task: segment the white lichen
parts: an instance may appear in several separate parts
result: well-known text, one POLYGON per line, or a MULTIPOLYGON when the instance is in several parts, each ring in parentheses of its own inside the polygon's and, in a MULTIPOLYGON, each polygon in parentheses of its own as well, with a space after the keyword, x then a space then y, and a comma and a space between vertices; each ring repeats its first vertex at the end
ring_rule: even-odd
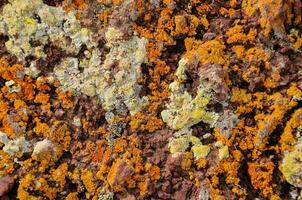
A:
POLYGON ((10 140, 4 132, 0 131, 0 143, 5 145, 9 143, 10 140))
POLYGON ((15 92, 17 93, 21 91, 21 86, 17 84, 12 80, 8 81, 5 82, 5 86, 9 87, 8 88, 8 92, 11 93, 15 93, 15 92))
POLYGON ((54 145, 53 144, 50 140, 46 139, 45 139, 41 141, 40 141, 35 144, 34 149, 32 155, 32 156, 36 156, 46 152, 50 152, 54 149, 54 145))
POLYGON ((13 157, 17 154, 19 155, 17 156, 22 156, 23 154, 31 152, 31 145, 23 136, 10 140, 8 139, 5 133, 1 132, 0 133, 0 143, 2 143, 4 144, 3 151, 5 152, 12 157, 13 157))
POLYGON ((233 128, 234 129, 235 128, 239 121, 238 117, 231 111, 229 110, 225 110, 224 112, 219 118, 215 125, 215 127, 219 129, 220 134, 221 134, 227 138, 229 138, 231 136, 233 128))
POLYGON ((79 117, 74 117, 73 119, 73 123, 72 124, 78 127, 82 127, 82 125, 81 118, 79 117))
POLYGON ((103 188, 102 188, 100 192, 99 191, 97 199, 100 200, 113 200, 114 198, 114 193, 107 190, 103 188))
POLYGON ((24 72, 25 74, 34 78, 37 78, 39 76, 40 72, 41 71, 37 69, 34 62, 32 63, 31 63, 29 67, 25 68, 24 72))

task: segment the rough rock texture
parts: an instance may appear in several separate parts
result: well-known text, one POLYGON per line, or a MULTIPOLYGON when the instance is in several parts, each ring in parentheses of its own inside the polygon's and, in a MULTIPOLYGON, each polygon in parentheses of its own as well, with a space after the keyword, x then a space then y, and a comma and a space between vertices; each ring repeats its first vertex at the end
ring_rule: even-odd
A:
POLYGON ((5 177, 1 177, 0 180, 0 197, 2 197, 9 192, 10 192, 10 191, 12 188, 14 184, 14 180, 13 178, 8 176, 3 176, 5 177))
POLYGON ((302 31, 301 0, 148 0, 2 0, 0 4, 0 199, 56 199, 75 200, 82 199, 105 200, 194 200, 223 199, 291 200, 302 199, 301 149, 302 123, 302 31))

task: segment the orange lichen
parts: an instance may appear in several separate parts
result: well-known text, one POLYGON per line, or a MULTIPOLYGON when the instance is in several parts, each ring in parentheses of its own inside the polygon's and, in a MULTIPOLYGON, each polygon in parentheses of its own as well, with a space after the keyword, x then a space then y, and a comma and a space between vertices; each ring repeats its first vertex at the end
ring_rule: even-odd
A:
POLYGON ((260 189, 260 190, 263 194, 266 197, 274 195, 274 189, 273 191, 274 185, 272 185, 273 176, 274 164, 273 162, 269 160, 264 160, 266 161, 256 162, 249 162, 248 165, 248 172, 251 178, 251 182, 252 184, 255 189, 260 189))
POLYGON ((108 20, 109 16, 109 10, 102 10, 99 14, 99 18, 102 23, 103 21, 104 27, 106 27, 110 24, 108 24, 109 22, 109 18, 108 20))
POLYGON ((238 196, 238 200, 245 196, 246 192, 243 188, 240 188, 239 184, 240 180, 238 177, 238 170, 240 167, 240 163, 241 159, 237 161, 236 161, 231 158, 229 158, 222 161, 216 166, 214 170, 216 175, 215 175, 211 178, 210 186, 211 192, 211 197, 214 199, 218 198, 221 199, 222 197, 219 191, 219 178, 217 175, 222 174, 224 174, 226 178, 225 179, 226 183, 232 188, 232 192, 238 196))
POLYGON ((35 188, 35 189, 40 191, 43 192, 46 197, 50 199, 54 199, 55 198, 58 191, 56 188, 52 188, 49 184, 47 180, 44 178, 40 178, 37 180, 37 184, 35 188))
POLYGON ((186 152, 180 155, 181 157, 181 165, 180 167, 184 170, 189 170, 191 168, 193 156, 192 152, 186 152))
POLYGON ((42 92, 46 92, 51 90, 51 89, 48 84, 48 79, 45 77, 39 77, 39 79, 37 79, 35 83, 37 90, 41 91, 42 92))
POLYGON ((32 180, 35 178, 34 175, 30 174, 27 174, 24 178, 20 180, 20 182, 17 193, 17 197, 20 199, 31 199, 36 200, 39 198, 30 195, 28 191, 27 192, 27 187, 28 189, 30 185, 32 180))
POLYGON ((163 125, 163 124, 162 120, 157 117, 150 115, 144 116, 142 113, 138 112, 132 117, 130 123, 129 123, 132 130, 146 130, 149 132, 153 132, 160 129, 163 125))
POLYGON ((63 108, 68 109, 73 107, 72 94, 72 93, 73 92, 69 91, 64 92, 64 91, 60 89, 56 89, 56 94, 57 92, 59 102, 62 106, 63 108))
POLYGON ((250 101, 251 101, 252 97, 252 95, 246 92, 248 91, 244 89, 240 89, 235 87, 232 90, 232 96, 231 101, 234 102, 242 102, 246 103, 250 101))
MULTIPOLYGON (((142 198, 149 198, 148 190, 156 184, 162 184, 161 170, 165 162, 156 166, 148 156, 153 146, 140 138, 157 137, 160 129, 167 128, 161 119, 160 114, 171 94, 169 84, 175 80, 175 69, 181 57, 189 61, 185 72, 188 76, 183 85, 193 96, 198 79, 195 75, 204 67, 220 67, 231 76, 223 78, 230 89, 225 100, 219 101, 213 100, 206 109, 230 109, 235 115, 236 121, 230 128, 230 136, 225 136, 215 123, 213 128, 201 123, 191 127, 194 136, 209 132, 210 139, 199 137, 204 143, 215 141, 224 144, 230 154, 222 160, 217 156, 218 146, 213 145, 207 158, 194 160, 192 152, 180 153, 177 158, 177 167, 184 170, 180 178, 191 182, 195 180, 197 185, 206 184, 212 199, 227 199, 226 194, 235 199, 245 199, 247 194, 246 185, 241 180, 241 169, 248 163, 248 171, 253 188, 261 191, 260 198, 280 199, 274 189, 279 190, 273 177, 279 164, 266 155, 272 151, 277 153, 290 150, 300 136, 301 114, 300 103, 302 92, 297 84, 292 84, 296 79, 291 73, 299 73, 295 68, 302 44, 301 33, 291 27, 301 22, 299 6, 288 0, 245 0, 241 1, 233 0, 207 3, 201 0, 179 1, 172 0, 156 1, 133 1, 130 6, 134 11, 129 13, 127 2, 123 0, 99 0, 94 2, 83 0, 64 0, 65 12, 75 11, 77 18, 88 24, 86 19, 81 19, 83 13, 96 14, 101 22, 97 21, 97 37, 101 37, 108 26, 116 23, 122 26, 129 22, 123 40, 128 38, 132 32, 149 40, 146 46, 148 57, 148 63, 142 66, 142 77, 136 82, 144 87, 144 95, 148 98, 148 102, 141 111, 132 116, 118 116, 116 122, 124 122, 126 126, 121 134, 116 134, 102 116, 89 116, 94 114, 73 96, 71 92, 60 89, 58 81, 50 82, 47 77, 41 76, 37 79, 21 73, 24 69, 21 64, 11 64, 4 58, 0 58, 0 75, 3 82, 0 93, 0 117, 1 129, 11 140, 21 135, 32 142, 50 140, 53 146, 50 150, 21 161, 20 169, 29 173, 20 179, 18 199, 56 199, 59 193, 69 199, 80 199, 85 191, 86 199, 96 199, 101 188, 122 194, 129 190, 142 198), (68 178, 74 183, 82 181, 85 187, 82 194, 75 193, 63 194, 68 178), (71 163, 79 162, 83 169, 68 167, 65 152, 71 153, 71 163), (197 176, 199 172, 204 173, 201 181, 197 176), (90 164, 98 169, 97 173, 90 168, 90 164), (12 92, 12 86, 21 88, 12 92), (31 195, 38 192, 39 198, 31 195), (282 45, 277 46, 279 37, 282 45), (271 47, 269 38, 274 40, 271 47), (294 58, 293 64, 287 65, 294 58), (289 75, 286 68, 291 68, 289 75), (282 135, 277 138, 281 129, 282 135), (115 9, 122 12, 116 14, 115 9), (81 124, 76 126, 75 120, 81 124), (91 4, 96 7, 90 9, 91 4)), ((0 172, 5 175, 14 173, 14 161, 0 149, 0 172)), ((175 173, 171 173, 172 178, 172 184, 175 173)))
POLYGON ((70 193, 67 195, 65 200, 78 200, 78 198, 77 194, 78 196, 77 192, 72 192, 74 193, 70 193))
POLYGON ((149 163, 144 165, 143 160, 141 156, 142 151, 138 148, 139 142, 137 138, 133 136, 127 137, 129 138, 124 137, 118 138, 115 143, 113 150, 107 149, 108 145, 106 141, 97 141, 98 145, 100 145, 95 153, 99 155, 93 155, 98 157, 101 156, 99 161, 101 164, 99 170, 96 175, 97 179, 103 181, 107 188, 108 187, 117 192, 125 190, 125 188, 137 188, 141 190, 141 195, 144 195, 147 191, 147 187, 143 181, 147 178, 150 180, 158 180, 160 177, 160 169, 156 166, 149 163), (113 163, 110 162, 114 153, 116 157, 113 163))
POLYGON ((127 147, 128 143, 127 145, 127 141, 122 138, 118 138, 115 143, 114 147, 114 151, 118 153, 120 153, 124 152, 126 147, 127 147))
POLYGON ((133 168, 129 163, 129 161, 121 159, 117 159, 119 160, 116 160, 110 169, 108 174, 108 178, 107 179, 109 184, 112 188, 113 190, 118 191, 122 190, 123 187, 121 186, 129 179, 130 179, 133 172, 133 168), (123 176, 122 174, 123 172, 123 176))
POLYGON ((196 34, 196 30, 200 22, 198 18, 196 16, 192 15, 177 15, 174 20, 175 22, 175 29, 172 33, 172 35, 178 36, 185 35, 192 36, 196 34))
POLYGON ((1 58, 0 61, 0 73, 1 77, 5 79, 6 80, 16 80, 18 79, 17 74, 17 72, 19 72, 23 70, 23 66, 19 64, 14 64, 16 65, 9 66, 9 64, 6 60, 5 58, 1 58))
POLYGON ((147 193, 148 189, 148 181, 146 180, 142 182, 140 182, 138 183, 138 187, 140 190, 140 195, 143 196, 147 193))
POLYGON ((86 188, 88 192, 86 195, 87 195, 87 198, 89 198, 95 194, 96 192, 97 187, 95 183, 94 184, 94 180, 93 176, 94 177, 93 173, 89 170, 88 169, 84 169, 83 171, 82 169, 81 178, 82 182, 83 180, 84 185, 86 188))
POLYGON ((65 185, 65 178, 67 174, 66 172, 67 170, 67 165, 66 163, 61 165, 56 169, 52 172, 52 177, 45 173, 40 173, 38 177, 35 170, 30 170, 24 178, 21 178, 19 188, 18 186, 18 190, 17 197, 20 199, 41 199, 41 197, 36 197, 32 195, 31 195, 33 191, 38 191, 42 193, 43 198, 54 199, 57 195, 57 193, 63 189, 65 185), (59 185, 51 186, 50 181, 58 181, 59 185))
POLYGON ((148 162, 145 166, 146 173, 147 172, 150 176, 151 180, 156 180, 160 179, 160 168, 157 166, 155 166, 149 163, 148 162))
POLYGON ((256 31, 251 29, 247 35, 244 33, 243 26, 236 24, 235 26, 230 28, 226 33, 226 34, 228 37, 227 41, 229 44, 236 43, 242 43, 244 44, 248 42, 252 42, 255 38, 256 34, 256 31))
POLYGON ((236 7, 238 2, 236 1, 238 0, 230 0, 230 3, 231 7, 234 7, 232 8, 236 7))
POLYGON ((76 7, 76 8, 81 10, 85 8, 86 5, 85 0, 73 0, 73 2, 76 7))
POLYGON ((131 120, 129 124, 130 124, 131 129, 132 129, 134 130, 139 128, 140 126, 144 121, 144 115, 141 115, 143 114, 139 112, 135 114, 131 120))
POLYGON ((34 98, 35 92, 34 90, 35 86, 32 82, 31 78, 27 78, 26 76, 25 81, 26 82, 23 82, 20 84, 23 92, 23 96, 25 100, 33 100, 34 98))
POLYGON ((268 37, 272 29, 274 32, 280 36, 284 36, 285 34, 285 25, 288 24, 292 24, 293 20, 294 14, 298 14, 296 17, 295 22, 299 21, 301 20, 301 16, 300 16, 297 11, 296 13, 292 12, 293 8, 294 6, 295 8, 295 2, 293 1, 271 0, 245 0, 242 2, 242 6, 244 10, 247 15, 252 16, 256 14, 259 9, 260 13, 260 24, 262 29, 265 36, 268 37))
POLYGON ((207 161, 206 159, 198 159, 196 162, 197 169, 201 169, 206 167, 207 161))
POLYGON ((280 83, 281 78, 280 74, 277 72, 273 72, 271 76, 272 77, 267 78, 264 83, 264 86, 269 89, 275 88, 279 86, 279 81, 280 83))
POLYGON ((269 98, 276 99, 276 101, 272 106, 273 110, 272 114, 268 115, 263 119, 257 120, 258 122, 258 130, 255 138, 254 139, 254 143, 257 148, 262 149, 265 147, 266 143, 268 137, 276 127, 282 120, 287 111, 297 105, 297 102, 293 101, 289 101, 288 99, 284 98, 282 98, 280 94, 278 93, 275 94, 268 98, 268 101, 270 100, 269 98))
POLYGON ((152 116, 148 119, 146 126, 145 125, 145 129, 149 132, 153 132, 157 130, 161 129, 161 128, 163 125, 163 121, 160 119, 156 117, 152 116))
POLYGON ((52 172, 52 179, 59 183, 59 185, 61 189, 61 191, 64 187, 66 182, 66 176, 68 171, 68 167, 67 163, 64 163, 62 164, 56 169, 52 172))
POLYGON ((209 12, 211 10, 211 6, 207 4, 203 4, 199 5, 196 9, 199 13, 205 12, 209 12))
POLYGON ((49 94, 42 93, 38 93, 40 94, 37 94, 34 100, 35 103, 39 103, 44 104, 48 103, 50 98, 49 94))
POLYGON ((13 160, 11 160, 9 155, 1 150, 0 151, 0 176, 4 176, 8 175, 14 171, 14 164, 13 160))
POLYGON ((42 122, 38 119, 36 119, 36 126, 34 130, 37 135, 40 136, 44 136, 48 135, 51 131, 50 132, 50 127, 45 123, 40 123, 42 122))
POLYGON ((281 136, 279 141, 280 145, 282 151, 288 151, 292 150, 294 145, 296 142, 296 140, 295 131, 299 131, 300 130, 296 130, 302 125, 302 121, 300 118, 302 110, 302 109, 297 109, 299 110, 296 110, 290 119, 286 124, 284 131, 281 136))
POLYGON ((101 159, 101 164, 99 170, 96 175, 98 179, 103 180, 104 182, 105 178, 104 176, 108 171, 110 166, 108 166, 108 164, 110 160, 112 154, 112 150, 110 149, 106 149, 103 154, 102 161, 101 159))
POLYGON ((212 40, 206 41, 205 42, 192 39, 193 38, 186 38, 185 40, 185 44, 187 52, 185 53, 184 57, 190 59, 188 60, 192 60, 195 55, 198 54, 199 56, 199 62, 203 64, 218 64, 228 66, 229 64, 229 59, 227 55, 226 55, 224 51, 226 47, 220 37, 212 40))

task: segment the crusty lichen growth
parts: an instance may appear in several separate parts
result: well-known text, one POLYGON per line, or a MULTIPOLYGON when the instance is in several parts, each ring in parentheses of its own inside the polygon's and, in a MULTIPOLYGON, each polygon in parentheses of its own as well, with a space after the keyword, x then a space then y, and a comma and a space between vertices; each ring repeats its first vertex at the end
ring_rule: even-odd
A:
POLYGON ((185 74, 185 67, 188 61, 185 58, 179 61, 179 66, 176 72, 176 76, 180 79, 173 82, 169 86, 172 93, 170 97, 170 101, 167 105, 167 109, 162 111, 161 114, 163 121, 167 123, 168 126, 176 130, 181 129, 185 127, 189 127, 202 121, 212 126, 214 125, 219 117, 217 113, 213 112, 207 111, 206 106, 210 103, 211 99, 211 95, 203 88, 199 88, 195 97, 193 97, 189 93, 184 87, 184 85, 179 82, 186 79, 185 74))
MULTIPOLYGON (((296 144, 297 140, 300 136, 301 129, 302 125, 302 121, 301 116, 302 109, 297 109, 292 116, 288 122, 287 122, 283 132, 280 138, 280 142, 279 140, 281 150, 284 152, 293 150, 294 145, 296 144)), ((292 87, 290 91, 295 93, 292 93, 296 95, 297 95, 299 90, 294 90, 294 87, 292 87)))
POLYGON ((14 55, 16 55, 19 59, 23 59, 28 56, 34 56, 38 58, 45 57, 43 49, 49 42, 57 43, 63 49, 70 53, 78 53, 84 43, 89 47, 95 46, 97 44, 91 40, 91 32, 86 28, 82 28, 80 24, 73 13, 66 14, 61 7, 54 7, 44 4, 42 0, 13 0, 3 7, 0 25, 0 33, 10 36, 9 39, 6 43, 6 48, 14 55), (33 45, 34 43, 39 45, 33 45))
POLYGON ((243 9, 248 16, 256 15, 258 10, 260 13, 260 24, 264 34, 267 38, 272 30, 273 30, 276 35, 281 38, 285 36, 286 33, 285 26, 289 24, 297 24, 301 23, 301 2, 295 0, 291 1, 273 0, 244 0, 242 4, 243 9), (300 6, 300 11, 299 9, 300 6))
POLYGON ((9 140, 6 134, 0 131, 0 143, 4 144, 3 151, 12 157, 16 156, 17 157, 22 157, 24 153, 28 153, 32 151, 30 142, 27 141, 23 136, 16 138, 12 140, 9 140))
POLYGON ((284 176, 287 181, 291 184, 297 187, 302 188, 302 163, 301 165, 302 159, 302 142, 300 141, 298 141, 298 142, 294 147, 292 151, 284 153, 284 157, 281 164, 280 169, 284 176))
POLYGON ((208 111, 206 107, 213 99, 225 100, 226 98, 227 89, 224 82, 223 67, 227 67, 229 64, 229 59, 223 50, 226 48, 220 37, 212 40, 204 42, 190 38, 185 39, 185 46, 187 51, 179 62, 178 67, 175 73, 176 80, 169 85, 171 92, 170 101, 167 105, 167 109, 161 112, 163 121, 167 123, 169 127, 178 130, 184 127, 189 127, 202 121, 203 122, 209 124, 212 128, 220 116, 218 114, 212 111, 208 111), (199 87, 194 98, 185 87, 183 82, 187 80, 186 72, 188 67, 187 65, 196 66, 200 65, 211 66, 213 70, 207 70, 207 67, 201 68, 197 68, 197 73, 199 76, 199 87), (221 98, 217 97, 217 93, 221 93, 222 97, 221 98))
MULTIPOLYGON (((9 51, 20 59, 24 59, 29 56, 33 56, 36 58, 45 58, 44 47, 50 43, 54 43, 69 54, 54 70, 54 75, 61 83, 63 88, 80 92, 91 97, 97 96, 106 110, 118 109, 121 104, 125 104, 132 115, 137 111, 146 103, 147 97, 140 98, 139 94, 142 87, 136 83, 138 79, 142 77, 140 65, 147 62, 147 56, 145 48, 146 39, 135 36, 129 40, 124 40, 121 32, 115 28, 108 28, 105 34, 106 46, 111 50, 106 56, 105 61, 101 64, 101 52, 96 48, 98 44, 92 37, 92 33, 88 28, 83 28, 73 12, 66 14, 61 7, 54 7, 46 5, 40 0, 29 1, 13 0, 3 8, 2 22, 0 26, 0 32, 9 36, 6 46, 9 51), (83 46, 87 47, 84 59, 78 59, 73 55, 77 55, 83 46), (110 70, 115 67, 114 73, 110 70)), ((34 61, 31 66, 32 70, 27 70, 28 74, 36 73, 34 61)))
POLYGON ((43 140, 38 142, 37 142, 34 147, 32 154, 33 157, 38 156, 47 152, 49 152, 54 153, 55 151, 55 147, 50 140, 46 139, 43 140))
POLYGON ((125 105, 132 115, 133 114, 138 111, 147 101, 146 97, 140 98, 139 94, 142 86, 137 84, 137 80, 142 77, 141 64, 147 62, 147 57, 145 47, 147 40, 142 38, 135 36, 129 40, 122 39, 122 34, 117 28, 108 28, 105 34, 106 45, 110 50, 106 56, 105 61, 101 64, 101 52, 96 49, 86 55, 86 58, 79 60, 77 58, 69 57, 63 60, 61 64, 55 67, 54 73, 64 88, 73 90, 84 94, 91 97, 95 96, 99 98, 102 105, 105 110, 119 109, 121 106, 125 105), (112 72, 112 68, 114 68, 114 72, 112 72))
POLYGON ((113 200, 114 198, 114 193, 107 190, 103 188, 99 191, 97 200, 113 200))
POLYGON ((243 0, 213 1, 191 0, 186 1, 172 0, 88 0, 43 1, 39 0, 10 0, 0 3, 0 55, 8 58, 0 60, 0 149, 0 177, 8 175, 15 179, 19 199, 61 199, 74 200, 86 198, 95 200, 130 199, 272 199, 297 199, 301 190, 301 133, 302 129, 301 110, 301 27, 301 0, 243 0), (283 188, 291 184, 290 192, 283 188), (28 144, 30 149, 22 148, 28 144))
POLYGON ((175 133, 174 132, 174 137, 169 139, 169 148, 172 155, 173 157, 178 156, 182 154, 183 153, 188 152, 188 150, 192 150, 195 159, 197 160, 206 158, 206 157, 210 151, 210 146, 208 145, 203 145, 200 140, 200 139, 194 136, 192 136, 192 130, 187 129, 183 129, 179 131, 175 133))
POLYGON ((257 189, 260 189, 264 196, 269 197, 267 196, 272 196, 274 193, 273 188, 276 186, 272 184, 273 179, 273 175, 274 165, 272 161, 268 160, 263 160, 265 161, 257 162, 252 162, 248 163, 248 172, 251 178, 251 182, 253 186, 257 189))

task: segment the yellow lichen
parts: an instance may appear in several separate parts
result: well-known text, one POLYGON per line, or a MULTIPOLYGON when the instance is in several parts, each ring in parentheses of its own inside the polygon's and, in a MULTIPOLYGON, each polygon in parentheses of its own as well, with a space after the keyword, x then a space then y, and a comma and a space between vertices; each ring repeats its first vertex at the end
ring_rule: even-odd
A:
POLYGON ((82 169, 81 178, 82 182, 83 180, 84 185, 88 192, 87 194, 86 192, 86 197, 89 198, 95 194, 96 192, 97 187, 95 183, 94 182, 94 176, 92 172, 88 169, 84 169, 83 171, 82 169))

